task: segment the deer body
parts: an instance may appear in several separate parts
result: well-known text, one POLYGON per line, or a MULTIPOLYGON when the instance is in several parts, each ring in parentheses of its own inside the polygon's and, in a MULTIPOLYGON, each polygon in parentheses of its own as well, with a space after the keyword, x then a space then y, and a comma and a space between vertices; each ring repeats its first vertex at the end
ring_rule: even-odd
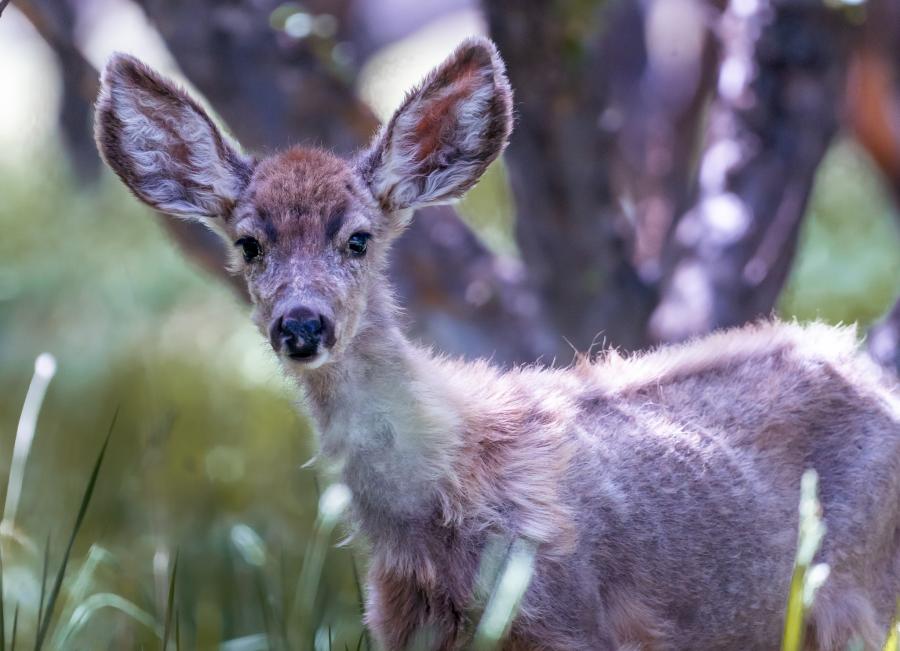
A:
POLYGON ((322 452, 353 492, 354 521, 371 547, 366 621, 386 649, 402 649, 426 632, 429 649, 459 649, 471 638, 477 569, 491 541, 528 540, 536 550, 535 574, 504 648, 512 650, 768 649, 777 648, 795 548, 800 475, 811 466, 819 472, 827 534, 821 556, 833 570, 810 615, 813 648, 842 650, 855 637, 874 650, 885 636, 900 585, 900 404, 896 383, 857 353, 852 331, 767 322, 624 360, 614 353, 564 369, 527 367, 504 372, 484 362, 464 362, 435 356, 404 338, 384 270, 388 248, 419 206, 453 199, 470 187, 502 149, 509 134, 511 100, 501 61, 489 41, 467 42, 412 92, 369 149, 349 163, 320 150, 293 148, 260 161, 242 154, 186 94, 130 57, 118 56, 107 66, 97 116, 97 141, 106 160, 140 199, 170 214, 203 220, 235 246, 234 266, 246 277, 258 325, 302 391, 319 432, 322 452))
POLYGON ((814 621, 823 648, 840 648, 857 634, 875 649, 888 630, 900 581, 900 419, 897 400, 867 360, 857 357, 854 333, 821 326, 764 323, 631 360, 611 355, 604 361, 551 372, 531 367, 502 374, 486 365, 436 358, 400 339, 376 354, 362 353, 350 363, 372 365, 301 379, 321 434, 324 454, 342 461, 343 478, 356 495, 356 520, 373 547, 367 619, 390 649, 403 649, 417 631, 434 626, 448 645, 471 629, 466 617, 479 557, 489 531, 539 541, 537 573, 512 634, 511 649, 737 649, 777 649, 795 549, 800 474, 809 466, 820 470, 828 532, 823 559, 832 564, 833 576, 820 595, 814 621))

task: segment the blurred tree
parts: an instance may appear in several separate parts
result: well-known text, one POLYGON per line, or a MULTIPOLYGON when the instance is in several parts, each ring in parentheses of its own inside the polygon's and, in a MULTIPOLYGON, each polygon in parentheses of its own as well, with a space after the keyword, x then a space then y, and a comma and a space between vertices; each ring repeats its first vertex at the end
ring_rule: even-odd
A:
MULTIPOLYGON (((600 333, 610 343, 629 349, 680 339, 771 313, 792 264, 799 226, 819 163, 845 116, 840 109, 847 88, 890 88, 888 106, 896 118, 896 36, 889 27, 894 0, 872 0, 872 19, 860 31, 858 9, 812 0, 762 0, 752 3, 717 0, 652 0, 644 3, 546 0, 482 0, 490 31, 504 56, 517 97, 517 126, 506 158, 517 208, 516 236, 522 262, 496 257, 448 207, 426 209, 398 244, 393 275, 419 336, 454 354, 491 355, 500 362, 530 361, 541 355, 569 357, 569 345, 584 351, 600 333)), ((299 5, 274 0, 182 3, 174 0, 139 0, 186 73, 248 148, 263 152, 296 140, 321 144, 347 155, 365 144, 378 123, 353 90, 362 59, 387 37, 367 21, 390 22, 403 3, 373 4, 376 0, 316 0, 299 5)), ((93 90, 73 42, 66 0, 22 0, 22 7, 60 56, 67 87, 93 90)), ((900 148, 884 150, 887 127, 897 144, 896 123, 859 100, 845 113, 896 189, 900 186, 900 148)), ((168 219, 167 227, 203 265, 223 276, 221 246, 203 230, 168 219)), ((396 25, 395 38, 440 12, 438 4, 428 4, 396 25)), ((73 159, 81 155, 72 136, 73 159)))
POLYGON ((711 6, 690 0, 608 3, 484 0, 492 35, 502 50, 516 94, 519 119, 507 156, 518 210, 517 237, 525 263, 559 331, 580 350, 589 347, 598 334, 614 344, 631 350, 648 344, 646 324, 658 300, 658 272, 662 238, 689 185, 692 159, 703 114, 703 107, 714 79, 716 42, 708 27, 711 6))
POLYGON ((91 181, 96 179, 100 169, 100 163, 94 143, 91 124, 93 103, 99 87, 97 73, 78 48, 75 38, 77 4, 71 4, 65 0, 20 0, 16 5, 26 16, 56 54, 62 77, 62 104, 60 114, 60 127, 68 151, 73 172, 81 181, 91 181))
MULTIPOLYGON (((556 329, 581 351, 590 346, 598 332, 617 344, 631 349, 643 345, 642 325, 655 302, 653 290, 642 281, 630 263, 629 231, 615 200, 608 167, 615 144, 614 133, 600 124, 609 99, 610 77, 615 66, 603 61, 608 52, 599 37, 605 12, 600 2, 549 2, 545 0, 485 0, 490 30, 505 60, 516 97, 517 124, 506 157, 517 207, 516 235, 523 260, 556 329)), ((626 22, 630 36, 640 39, 639 23, 626 22)))
POLYGON ((732 3, 717 22, 722 44, 718 81, 710 111, 693 199, 674 223, 666 244, 660 302, 649 324, 652 340, 677 341, 720 327, 738 325, 772 311, 793 262, 800 222, 805 212, 816 171, 838 127, 839 99, 843 88, 849 25, 837 11, 829 10, 824 3, 786 0, 770 3, 732 3))

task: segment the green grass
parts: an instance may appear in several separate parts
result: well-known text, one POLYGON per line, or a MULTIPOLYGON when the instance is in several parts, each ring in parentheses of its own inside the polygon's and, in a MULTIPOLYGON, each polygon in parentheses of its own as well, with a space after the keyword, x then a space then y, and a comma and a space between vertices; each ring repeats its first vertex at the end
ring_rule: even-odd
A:
MULTIPOLYGON (((73 580, 67 573, 77 538, 86 519, 110 442, 117 428, 117 408, 97 454, 76 511, 58 567, 47 592, 51 545, 49 532, 41 554, 15 523, 15 512, 7 510, 0 531, 0 651, 25 645, 37 650, 61 651, 73 648, 122 648, 123 640, 98 634, 99 627, 90 626, 104 608, 117 612, 132 647, 181 651, 182 608, 191 606, 178 594, 179 556, 177 550, 168 572, 164 609, 156 615, 120 595, 92 589, 100 565, 116 561, 106 551, 94 544, 73 580), (27 546, 35 553, 17 569, 40 579, 36 606, 33 591, 19 590, 6 582, 8 569, 3 560, 11 546, 27 546), (19 636, 20 609, 34 614, 27 634, 19 636), (9 603, 14 607, 11 624, 6 619, 9 603), (6 633, 9 625, 9 647, 6 633)), ((256 605, 263 624, 260 631, 221 641, 217 648, 227 651, 251 651, 255 649, 367 650, 376 649, 359 623, 361 613, 355 613, 347 628, 356 630, 356 640, 336 640, 335 632, 348 623, 333 620, 322 602, 330 597, 328 587, 321 579, 337 528, 351 500, 348 488, 334 483, 323 491, 318 501, 318 512, 291 600, 286 598, 290 584, 282 558, 277 568, 263 538, 243 522, 233 526, 229 536, 240 560, 253 576, 254 589, 243 598, 244 606, 256 605)), ((488 546, 476 582, 476 597, 485 603, 473 605, 473 612, 480 613, 470 647, 474 651, 489 651, 500 648, 531 580, 535 548, 524 540, 488 546)), ((813 561, 827 532, 821 517, 816 472, 809 469, 800 481, 798 545, 786 607, 782 651, 803 651, 806 617, 820 587, 828 580, 829 567, 813 561)), ((47 375, 47 357, 39 358, 20 420, 19 435, 32 445, 41 399, 52 374, 47 375)), ((409 651, 430 648, 427 628, 414 637, 409 651)), ((898 626, 893 623, 884 650, 898 650, 898 626)), ((13 468, 9 475, 13 482, 24 475, 25 468, 13 468)), ((13 464, 27 464, 29 450, 13 459, 13 464)), ((359 604, 364 601, 355 571, 359 604)))

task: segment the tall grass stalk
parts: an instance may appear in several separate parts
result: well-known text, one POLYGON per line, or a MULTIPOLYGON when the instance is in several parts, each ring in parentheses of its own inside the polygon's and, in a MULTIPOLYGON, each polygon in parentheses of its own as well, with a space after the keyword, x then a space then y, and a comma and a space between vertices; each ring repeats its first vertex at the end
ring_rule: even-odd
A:
POLYGON ((2 551, 2 544, 0 544, 0 651, 6 651, 6 630, 4 604, 3 568, 2 551))
POLYGON ((155 617, 132 602, 114 593, 97 593, 88 597, 76 607, 71 617, 65 626, 59 626, 58 635, 54 635, 53 642, 49 647, 55 651, 61 651, 70 648, 71 641, 87 624, 96 613, 105 609, 112 609, 120 612, 154 632, 157 637, 163 639, 163 631, 155 617))
POLYGON ((801 479, 801 495, 799 509, 799 528, 797 549, 785 617, 785 622, 782 643, 782 651, 802 651, 804 644, 806 611, 812 606, 817 590, 827 580, 830 570, 827 564, 821 563, 813 565, 813 559, 820 547, 826 531, 821 515, 821 506, 817 497, 818 476, 815 470, 806 470, 801 479))
POLYGON ((167 651, 175 608, 175 595, 178 565, 178 552, 176 552, 169 580, 167 601, 164 628, 161 651, 167 651))
POLYGON ((473 647, 474 651, 488 651, 496 648, 507 633, 517 613, 522 599, 530 583, 533 574, 535 551, 533 545, 520 539, 514 542, 510 550, 507 560, 485 609, 475 633, 473 647))
POLYGON ((17 639, 17 635, 19 614, 19 605, 17 601, 14 609, 14 613, 13 617, 11 634, 10 647, 10 651, 15 651, 17 639))
POLYGON ((35 641, 35 651, 40 651, 49 632, 55 608, 61 589, 76 537, 81 527, 94 491, 101 466, 113 431, 118 417, 118 408, 113 416, 104 442, 97 457, 79 507, 71 533, 58 571, 43 614, 38 623, 38 629, 35 641))
POLYGON ((884 647, 883 651, 900 651, 900 597, 898 597, 895 608, 895 614, 891 623, 891 627, 884 647))
POLYGON ((38 418, 48 386, 56 372, 57 366, 55 358, 50 353, 43 353, 36 358, 32 380, 28 388, 18 424, 10 469, 5 503, 2 521, 0 521, 0 531, 13 531, 23 485, 26 467, 34 437, 38 418))
MULTIPOLYGON (((49 554, 51 538, 48 533, 44 548, 40 587, 40 592, 38 605, 37 618, 38 624, 43 620, 45 603, 48 570, 49 568, 49 554)), ((36 638, 34 649, 37 651, 40 647, 38 638, 36 638)))
MULTIPOLYGON (((263 540, 252 527, 244 523, 239 523, 231 527, 230 539, 246 565, 250 568, 268 642, 271 651, 280 651, 288 648, 287 624, 284 615, 283 599, 275 599, 274 581, 267 576, 266 568, 270 555, 263 540)), ((283 582, 281 583, 281 593, 283 596, 283 582)))
POLYGON ((331 484, 322 494, 319 500, 318 513, 312 539, 307 547, 291 610, 291 621, 297 622, 299 639, 295 640, 292 648, 304 648, 312 639, 312 618, 324 561, 333 531, 345 510, 350 504, 351 494, 349 488, 342 484, 331 484))
POLYGON ((72 627, 81 627, 94 612, 85 610, 84 606, 87 602, 88 592, 94 579, 95 574, 102 563, 113 563, 113 557, 111 553, 99 545, 95 544, 90 547, 87 558, 83 563, 75 579, 67 591, 67 596, 63 603, 65 607, 60 611, 60 619, 68 623, 64 626, 57 626, 49 644, 50 649, 64 649, 67 641, 76 631, 72 627))
POLYGON ((268 636, 260 633, 261 634, 253 634, 223 642, 219 647, 219 651, 269 651, 270 648, 268 636))

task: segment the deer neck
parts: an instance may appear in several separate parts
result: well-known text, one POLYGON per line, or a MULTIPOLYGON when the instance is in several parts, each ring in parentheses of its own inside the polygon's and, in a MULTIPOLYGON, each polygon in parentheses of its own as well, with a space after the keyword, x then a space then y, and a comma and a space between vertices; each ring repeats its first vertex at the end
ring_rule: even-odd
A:
POLYGON ((454 474, 454 457, 463 436, 463 408, 442 376, 441 365, 426 352, 410 343, 391 316, 382 314, 370 315, 349 349, 337 360, 302 376, 300 380, 311 414, 317 426, 323 459, 339 471, 342 481, 350 487, 357 507, 380 518, 389 517, 404 519, 431 517, 454 474))

